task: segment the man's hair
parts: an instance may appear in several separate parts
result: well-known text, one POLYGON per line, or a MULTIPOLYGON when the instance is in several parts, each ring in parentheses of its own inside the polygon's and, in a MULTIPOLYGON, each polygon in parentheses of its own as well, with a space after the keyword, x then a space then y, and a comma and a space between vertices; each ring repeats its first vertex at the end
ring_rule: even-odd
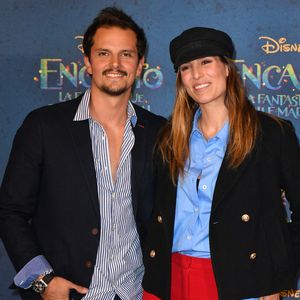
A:
POLYGON ((100 12, 87 29, 84 35, 83 44, 83 50, 85 55, 90 58, 91 49, 94 43, 93 39, 95 34, 98 29, 102 27, 106 27, 106 28, 115 26, 124 29, 129 29, 133 31, 136 35, 137 40, 137 44, 138 58, 141 59, 145 54, 147 46, 147 42, 145 34, 143 29, 137 25, 133 19, 128 15, 121 10, 115 7, 107 7, 100 11, 100 12))

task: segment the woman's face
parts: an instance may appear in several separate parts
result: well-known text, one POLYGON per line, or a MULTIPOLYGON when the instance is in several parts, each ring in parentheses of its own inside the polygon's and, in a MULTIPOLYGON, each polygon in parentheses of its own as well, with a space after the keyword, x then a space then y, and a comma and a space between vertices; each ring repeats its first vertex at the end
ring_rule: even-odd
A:
POLYGON ((208 105, 224 105, 225 98, 227 85, 227 78, 229 73, 227 65, 222 62, 218 56, 212 56, 197 59, 181 65, 179 69, 183 85, 191 98, 203 108, 208 105))

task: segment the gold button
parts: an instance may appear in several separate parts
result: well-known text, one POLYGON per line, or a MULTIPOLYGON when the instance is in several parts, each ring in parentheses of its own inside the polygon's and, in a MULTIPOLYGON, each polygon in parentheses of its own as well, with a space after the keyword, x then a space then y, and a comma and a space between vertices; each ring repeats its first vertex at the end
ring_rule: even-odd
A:
POLYGON ((162 218, 163 217, 159 216, 158 215, 157 220, 160 224, 161 223, 163 222, 162 219, 162 218))
POLYGON ((91 268, 92 266, 92 262, 90 261, 86 261, 85 264, 86 269, 87 268, 91 268))
POLYGON ((243 214, 241 218, 243 222, 248 222, 250 220, 250 216, 247 214, 243 214))
POLYGON ((250 258, 252 260, 256 259, 257 255, 256 253, 251 253, 250 258))
POLYGON ((92 235, 97 235, 99 231, 98 228, 95 227, 94 229, 93 227, 91 231, 92 235))
POLYGON ((150 253, 150 257, 153 258, 154 258, 156 254, 155 250, 151 250, 150 253))

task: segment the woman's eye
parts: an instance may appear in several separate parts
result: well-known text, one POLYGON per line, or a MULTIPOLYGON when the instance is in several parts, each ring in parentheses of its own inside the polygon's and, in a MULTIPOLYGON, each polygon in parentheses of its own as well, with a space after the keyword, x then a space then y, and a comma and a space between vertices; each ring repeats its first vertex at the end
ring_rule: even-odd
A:
POLYGON ((180 68, 181 73, 182 72, 186 71, 189 67, 186 65, 182 65, 180 68))
POLYGON ((206 59, 202 61, 202 64, 204 65, 212 62, 210 61, 212 60, 207 59, 206 59))

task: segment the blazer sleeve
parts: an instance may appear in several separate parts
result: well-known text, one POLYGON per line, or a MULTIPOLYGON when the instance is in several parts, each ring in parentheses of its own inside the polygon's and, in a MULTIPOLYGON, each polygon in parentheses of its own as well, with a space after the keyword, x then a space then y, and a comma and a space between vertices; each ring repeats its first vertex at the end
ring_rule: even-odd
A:
POLYGON ((284 126, 282 138, 281 149, 281 164, 283 185, 285 191, 286 197, 290 204, 290 209, 292 212, 291 216, 292 222, 288 224, 290 230, 293 242, 295 256, 296 262, 298 269, 300 266, 300 152, 299 141, 296 134, 292 124, 284 126))
POLYGON ((17 272, 30 260, 41 253, 34 234, 30 225, 31 219, 38 204, 38 196, 40 180, 42 169, 43 146, 42 137, 41 122, 39 122, 38 114, 34 112, 27 116, 22 125, 17 132, 14 140, 7 167, 4 176, 0 191, 0 235, 9 256, 17 272))

